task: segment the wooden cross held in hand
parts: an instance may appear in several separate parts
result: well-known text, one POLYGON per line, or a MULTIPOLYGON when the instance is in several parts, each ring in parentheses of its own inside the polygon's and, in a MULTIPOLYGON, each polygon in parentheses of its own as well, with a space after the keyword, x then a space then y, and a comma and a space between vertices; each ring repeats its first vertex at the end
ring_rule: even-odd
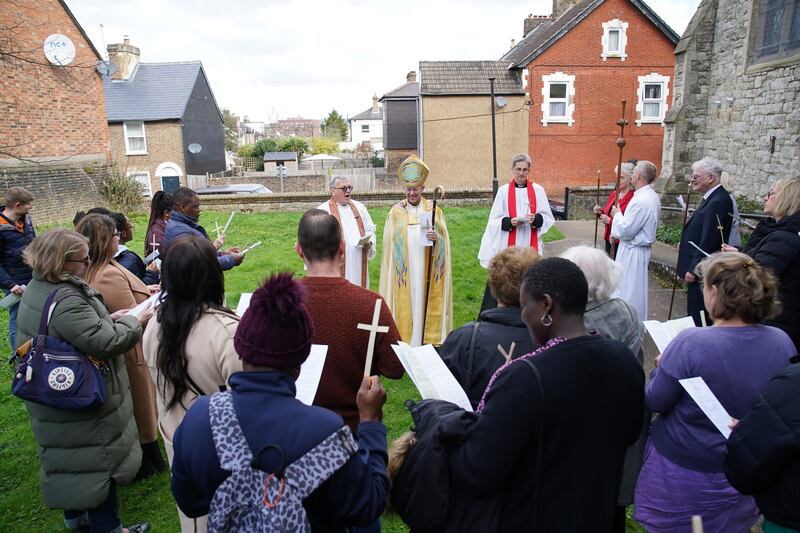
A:
POLYGON ((219 238, 222 232, 222 228, 219 225, 217 221, 215 221, 215 227, 214 231, 216 232, 217 236, 217 238, 219 238))
POLYGON ((358 329, 366 330, 370 332, 367 350, 367 354, 364 371, 364 376, 368 378, 370 377, 372 363, 374 351, 374 347, 377 333, 385 333, 389 331, 389 327, 378 325, 381 307, 381 300, 379 297, 375 303, 373 319, 371 324, 366 324, 360 323, 356 325, 358 329))
POLYGON ((508 352, 505 351, 503 347, 499 344, 498 344, 497 348, 498 350, 505 359, 506 363, 510 362, 513 356, 513 352, 515 348, 515 342, 512 342, 508 352))
POLYGON ((153 234, 151 243, 149 243, 154 251, 156 251, 160 245, 156 240, 156 238, 155 234, 153 234))

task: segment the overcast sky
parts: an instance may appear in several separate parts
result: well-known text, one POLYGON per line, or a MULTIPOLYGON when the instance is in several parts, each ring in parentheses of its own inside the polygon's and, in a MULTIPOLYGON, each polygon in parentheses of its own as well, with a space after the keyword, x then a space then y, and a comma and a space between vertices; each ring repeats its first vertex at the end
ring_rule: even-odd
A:
MULTIPOLYGON (((271 0, 256 2, 249 0, 65 0, 97 48, 105 56, 105 44, 122 42, 123 35, 130 35, 131 44, 140 48, 142 62, 201 60, 219 106, 254 120, 270 122, 287 117, 323 118, 334 107, 346 118, 371 107, 373 94, 382 95, 405 82, 406 72, 418 69, 419 60, 469 60, 498 59, 510 46, 511 39, 521 39, 524 19, 528 14, 547 15, 551 10, 551 0, 406 0, 402 2, 382 2, 367 0, 271 0)), ((647 0, 649 4, 679 35, 683 33, 700 0, 647 0)))

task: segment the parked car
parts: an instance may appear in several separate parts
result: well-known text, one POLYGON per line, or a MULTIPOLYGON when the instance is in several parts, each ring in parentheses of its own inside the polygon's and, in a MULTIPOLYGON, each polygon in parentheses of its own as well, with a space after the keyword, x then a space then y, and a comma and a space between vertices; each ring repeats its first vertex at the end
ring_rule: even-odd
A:
POLYGON ((229 184, 231 185, 226 185, 206 187, 199 188, 194 191, 199 195, 219 195, 242 194, 252 194, 256 195, 261 194, 272 194, 271 190, 264 186, 259 184, 229 184))
POLYGON ((566 220, 566 210, 564 202, 558 200, 548 199, 551 211, 555 220, 566 220))

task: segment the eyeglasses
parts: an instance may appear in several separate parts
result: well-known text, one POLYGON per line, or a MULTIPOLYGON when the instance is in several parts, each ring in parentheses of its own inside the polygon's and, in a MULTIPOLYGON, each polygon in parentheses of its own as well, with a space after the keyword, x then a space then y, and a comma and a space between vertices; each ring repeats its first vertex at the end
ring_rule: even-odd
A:
POLYGON ((87 255, 84 259, 67 259, 66 262, 79 263, 83 263, 83 264, 88 266, 91 262, 91 258, 87 255))
POLYGON ((353 186, 344 186, 340 187, 334 187, 335 190, 341 190, 344 192, 350 192, 353 190, 353 186))
POLYGON ((765 197, 765 198, 769 199, 771 197, 775 195, 775 192, 771 190, 769 191, 768 191, 765 197))

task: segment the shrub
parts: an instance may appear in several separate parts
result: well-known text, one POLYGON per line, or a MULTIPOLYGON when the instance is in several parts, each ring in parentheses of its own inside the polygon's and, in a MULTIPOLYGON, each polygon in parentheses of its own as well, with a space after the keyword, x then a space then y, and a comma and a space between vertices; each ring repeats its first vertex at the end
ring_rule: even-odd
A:
POLYGON ((100 186, 100 194, 109 205, 112 210, 124 213, 129 213, 141 210, 142 204, 142 195, 143 189, 142 184, 134 178, 120 174, 116 171, 111 171, 108 176, 103 179, 100 186))
POLYGON ((657 240, 669 244, 676 245, 679 243, 681 235, 681 224, 659 224, 656 231, 656 236, 657 240))

